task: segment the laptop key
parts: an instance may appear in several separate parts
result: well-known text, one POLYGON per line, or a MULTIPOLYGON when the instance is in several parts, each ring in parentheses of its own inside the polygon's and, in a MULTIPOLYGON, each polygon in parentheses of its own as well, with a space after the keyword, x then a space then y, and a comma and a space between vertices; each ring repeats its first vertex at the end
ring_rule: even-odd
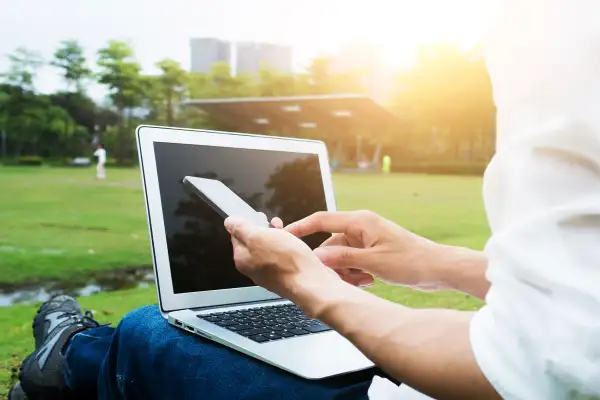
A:
POLYGON ((288 329, 287 331, 295 335, 306 335, 310 333, 307 330, 296 328, 292 329, 288 329))
POLYGON ((235 332, 240 331, 244 331, 252 329, 253 328, 249 325, 235 325, 231 326, 228 326, 226 327, 227 329, 235 332))
POLYGON ((276 325, 274 326, 270 326, 271 331, 282 331, 286 329, 282 326, 280 325, 276 325))
POLYGON ((321 324, 317 325, 312 325, 302 328, 312 333, 315 333, 327 331, 331 330, 332 329, 328 326, 324 324, 321 324))
POLYGON ((285 338, 293 337, 296 336, 292 333, 288 331, 278 331, 277 334, 285 338))
POLYGON ((199 318, 206 320, 204 321, 213 322, 220 321, 221 319, 217 316, 199 316, 199 318))
POLYGON ((231 320, 222 320, 214 322, 215 324, 220 326, 223 327, 227 327, 235 325, 237 325, 237 323, 235 321, 231 320))
POLYGON ((252 336, 271 333, 270 332, 270 331, 266 329, 249 329, 251 330, 242 331, 238 331, 237 333, 243 336, 248 336, 246 337, 252 336))
POLYGON ((278 334, 274 333, 271 333, 267 334, 262 335, 266 337, 270 340, 275 340, 280 339, 283 337, 278 334))

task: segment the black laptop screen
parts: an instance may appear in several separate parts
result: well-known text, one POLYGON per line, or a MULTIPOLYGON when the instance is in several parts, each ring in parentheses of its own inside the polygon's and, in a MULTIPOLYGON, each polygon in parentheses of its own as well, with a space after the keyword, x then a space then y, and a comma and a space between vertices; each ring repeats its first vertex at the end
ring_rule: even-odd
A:
MULTIPOLYGON (((221 180, 256 210, 264 212, 269 218, 280 216, 286 224, 298 220, 318 211, 327 209, 318 156, 314 154, 295 153, 276 151, 228 148, 197 145, 154 142, 154 148, 174 294, 252 286, 252 282, 235 269, 230 237, 223 226, 223 219, 205 203, 187 193, 181 183, 183 177, 192 176, 221 180)), ((326 237, 318 233, 304 239, 313 248, 318 247, 326 237)))

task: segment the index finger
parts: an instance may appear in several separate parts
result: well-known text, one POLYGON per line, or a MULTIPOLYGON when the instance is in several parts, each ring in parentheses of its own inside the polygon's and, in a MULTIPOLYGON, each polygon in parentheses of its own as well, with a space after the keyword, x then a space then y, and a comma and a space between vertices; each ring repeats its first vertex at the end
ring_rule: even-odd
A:
POLYGON ((318 212, 301 220, 288 225, 285 229, 289 232, 298 237, 306 236, 317 232, 336 233, 346 233, 351 221, 351 213, 347 212, 318 212))

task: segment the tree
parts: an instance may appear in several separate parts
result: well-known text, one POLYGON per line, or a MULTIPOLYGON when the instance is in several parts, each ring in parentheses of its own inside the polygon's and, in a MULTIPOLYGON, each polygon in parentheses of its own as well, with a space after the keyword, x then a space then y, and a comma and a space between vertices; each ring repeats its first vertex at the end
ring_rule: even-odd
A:
POLYGON ((61 42, 60 47, 54 52, 54 58, 50 64, 62 70, 62 75, 67 84, 70 89, 74 88, 78 92, 83 92, 85 80, 91 77, 92 72, 86 65, 86 60, 82 46, 75 40, 66 40, 61 42))
POLYGON ((166 114, 166 123, 170 126, 174 124, 174 106, 181 102, 186 89, 187 77, 187 72, 182 68, 178 62, 167 58, 160 61, 155 65, 161 70, 161 74, 158 78, 159 90, 165 106, 166 114))
POLYGON ((34 80, 38 70, 43 64, 43 60, 39 54, 39 53, 21 47, 15 50, 12 54, 8 55, 10 66, 8 72, 4 76, 7 83, 17 86, 23 90, 33 90, 34 86, 34 80))
POLYGON ((493 133, 495 110, 492 97, 491 84, 482 58, 476 51, 465 52, 455 45, 442 44, 427 46, 420 49, 415 67, 402 73, 398 81, 398 93, 394 102, 396 112, 409 118, 412 124, 412 131, 404 142, 413 146, 412 152, 415 157, 429 157, 436 153, 436 159, 444 158, 448 161, 458 161, 462 159, 484 159, 490 156, 489 149, 483 149, 493 133))
POLYGON ((100 83, 106 85, 109 90, 109 95, 111 99, 118 111, 119 117, 118 146, 115 153, 116 153, 117 162, 122 162, 127 154, 132 148, 132 143, 128 143, 128 133, 132 136, 132 130, 129 124, 131 118, 126 117, 126 110, 139 105, 142 101, 143 87, 143 82, 140 75, 141 69, 141 65, 135 60, 133 50, 128 43, 112 40, 107 47, 103 48, 98 51, 98 59, 97 63, 101 70, 98 75, 100 83), (125 130, 124 124, 127 118, 127 132, 125 130))
POLYGON ((295 87, 295 80, 293 75, 281 74, 264 67, 259 72, 259 78, 257 92, 260 97, 270 97, 291 96, 296 94, 295 87))
POLYGON ((43 60, 36 52, 23 48, 18 48, 8 56, 10 64, 8 72, 2 75, 7 84, 2 86, 3 96, 1 117, 3 128, 7 133, 7 137, 15 144, 15 154, 20 155, 23 145, 30 144, 35 148, 43 129, 45 103, 34 92, 34 82, 37 71, 43 64, 43 60))

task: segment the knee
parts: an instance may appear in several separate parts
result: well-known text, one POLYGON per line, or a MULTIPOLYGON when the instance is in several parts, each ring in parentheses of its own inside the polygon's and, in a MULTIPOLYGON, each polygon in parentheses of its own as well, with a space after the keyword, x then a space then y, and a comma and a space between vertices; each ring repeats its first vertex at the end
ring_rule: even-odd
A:
POLYGON ((129 336, 142 336, 146 335, 150 332, 155 331, 160 326, 168 323, 162 316, 156 305, 152 306, 144 306, 128 313, 119 323, 117 328, 120 334, 126 334, 129 336))
POLYGON ((158 317, 162 317, 158 308, 158 306, 154 305, 146 305, 148 306, 143 306, 127 313, 121 322, 134 323, 158 317))

